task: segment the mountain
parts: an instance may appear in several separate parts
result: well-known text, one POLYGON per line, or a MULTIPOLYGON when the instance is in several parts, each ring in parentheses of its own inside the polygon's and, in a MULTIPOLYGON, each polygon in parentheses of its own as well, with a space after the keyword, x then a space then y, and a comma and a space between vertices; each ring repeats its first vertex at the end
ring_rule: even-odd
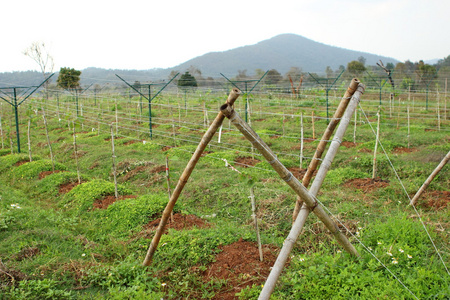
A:
MULTIPOLYGON (((100 85, 117 83, 118 79, 114 74, 117 74, 129 82, 138 81, 142 82, 167 80, 171 71, 184 72, 192 66, 198 68, 204 77, 221 77, 220 73, 235 76, 239 70, 247 70, 247 74, 251 75, 257 69, 267 70, 275 69, 283 75, 287 73, 291 67, 298 67, 307 72, 324 73, 328 65, 335 71, 342 65, 346 67, 348 62, 364 57, 367 65, 375 65, 380 59, 386 64, 390 62, 397 63, 398 61, 392 58, 326 45, 295 34, 281 34, 253 45, 244 46, 221 52, 211 52, 189 60, 174 67, 165 69, 133 70, 102 69, 93 67, 82 70, 81 81, 82 85, 87 85, 98 82, 100 85)), ((27 71, 23 72, 12 72, 0 73, 0 87, 11 86, 27 86, 39 84, 42 80, 42 75, 34 71, 27 71)), ((57 73, 51 81, 56 82, 57 73)))
POLYGON ((381 59, 384 64, 391 62, 395 64, 397 60, 364 52, 355 51, 323 44, 295 34, 282 34, 253 45, 245 46, 221 52, 211 52, 187 61, 170 69, 183 71, 193 66, 201 70, 203 74, 217 74, 221 73, 236 74, 238 70, 246 70, 250 73, 259 68, 263 70, 274 69, 284 75, 292 67, 298 67, 305 71, 312 72, 323 73, 328 65, 335 70, 341 65, 346 67, 348 62, 355 60, 362 56, 366 59, 366 65, 374 65, 381 59))

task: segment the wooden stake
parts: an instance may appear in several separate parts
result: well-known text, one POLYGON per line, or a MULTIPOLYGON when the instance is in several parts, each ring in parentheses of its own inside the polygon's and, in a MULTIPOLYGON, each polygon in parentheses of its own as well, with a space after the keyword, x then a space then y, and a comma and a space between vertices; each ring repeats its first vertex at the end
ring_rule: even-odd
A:
POLYGON ((315 140, 315 124, 314 111, 312 111, 312 118, 311 116, 312 122, 312 139, 315 140))
POLYGON ((263 255, 261 242, 259 229, 258 224, 257 216, 256 211, 256 205, 253 187, 251 187, 250 190, 250 196, 252 208, 252 217, 254 221, 256 234, 257 238, 258 247, 261 263, 263 260, 263 255))
POLYGON ((113 124, 110 125, 111 137, 112 155, 112 164, 114 180, 115 192, 115 197, 117 200, 118 196, 117 177, 117 173, 115 159, 116 158, 115 154, 114 135, 113 124))
POLYGON ((48 146, 50 151, 50 155, 52 164, 52 170, 54 173, 55 169, 54 160, 53 156, 52 147, 50 141, 48 129, 47 122, 45 114, 44 108, 42 108, 43 117, 46 134, 48 146))
POLYGON ((79 165, 78 158, 77 144, 76 137, 76 131, 75 122, 73 122, 73 137, 74 153, 76 165, 77 171, 77 176, 78 184, 81 184, 81 178, 79 165))
MULTIPOLYGON (((171 197, 170 181, 169 168, 169 159, 167 155, 166 157, 165 163, 166 169, 165 168, 166 172, 167 186, 168 196, 169 201, 171 197)), ((173 212, 172 210, 171 215, 171 222, 174 223, 173 212)))
POLYGON ((407 106, 407 136, 408 144, 408 148, 410 148, 410 117, 409 106, 407 106))
POLYGON ((353 138, 353 142, 356 146, 356 136, 357 120, 357 115, 358 115, 357 111, 355 111, 354 116, 354 125, 353 138))
MULTIPOLYGON (((211 140, 215 133, 222 124, 224 117, 223 113, 219 112, 207 131, 204 134, 196 150, 187 165, 176 186, 166 207, 163 212, 160 222, 150 245, 143 263, 144 266, 149 266, 151 262, 167 223, 169 217, 177 200, 197 163, 206 147, 211 140)), ((226 102, 232 106, 241 93, 238 89, 234 88, 230 93, 226 102)))
POLYGON ((447 120, 447 77, 445 80, 444 98, 444 120, 447 120))
POLYGON ((409 205, 415 205, 418 199, 428 186, 435 177, 442 169, 447 163, 450 159, 450 151, 449 151, 436 168, 430 175, 411 200, 409 205))
POLYGON ((439 91, 437 89, 437 123, 438 131, 440 131, 440 103, 439 91))
POLYGON ((34 160, 32 160, 31 143, 31 136, 30 132, 31 126, 31 119, 29 119, 28 122, 27 137, 28 143, 28 147, 29 161, 31 162, 34 160))
POLYGON ((4 147, 4 139, 3 135, 2 120, 0 115, 0 130, 1 142, 1 146, 3 150, 4 147))
POLYGON ((300 133, 300 165, 300 169, 303 169, 303 157, 304 139, 304 133, 303 116, 303 112, 301 112, 300 121, 300 128, 301 126, 300 133))
POLYGON ((375 179, 377 174, 376 173, 376 167, 377 149, 379 141, 380 127, 380 110, 378 110, 377 115, 377 123, 376 140, 374 149, 373 164, 373 172, 372 179, 375 179))

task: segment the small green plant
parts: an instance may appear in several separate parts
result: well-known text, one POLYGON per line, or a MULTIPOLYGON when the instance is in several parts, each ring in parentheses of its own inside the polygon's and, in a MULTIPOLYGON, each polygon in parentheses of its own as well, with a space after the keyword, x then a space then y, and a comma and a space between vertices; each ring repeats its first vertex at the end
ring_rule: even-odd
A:
MULTIPOLYGON (((78 210, 79 212, 86 211, 92 208, 94 201, 101 198, 102 196, 113 195, 115 190, 114 183, 102 180, 96 179, 77 186, 68 193, 67 193, 63 199, 64 206, 78 210)), ((118 192, 123 195, 132 193, 132 191, 126 188, 119 184, 118 188, 118 192)))
MULTIPOLYGON (((41 280, 26 280, 19 282, 18 287, 12 287, 5 292, 6 299, 27 300, 31 299, 34 300, 53 300, 74 299, 74 294, 70 291, 64 290, 59 287, 59 282, 51 279, 45 279, 41 280)), ((0 296, 0 300, 4 298, 0 296)))
MULTIPOLYGON (((42 172, 48 171, 52 171, 52 162, 49 160, 38 160, 34 161, 18 166, 17 168, 13 169, 12 174, 18 179, 37 179, 38 175, 42 172)), ((63 171, 67 169, 65 165, 55 162, 55 170, 63 171)))
POLYGON ((105 223, 112 228, 116 232, 122 235, 127 234, 133 229, 150 221, 150 217, 154 216, 162 212, 168 201, 166 194, 148 194, 150 195, 145 195, 132 199, 124 199, 114 203, 108 207, 105 213, 105 223))

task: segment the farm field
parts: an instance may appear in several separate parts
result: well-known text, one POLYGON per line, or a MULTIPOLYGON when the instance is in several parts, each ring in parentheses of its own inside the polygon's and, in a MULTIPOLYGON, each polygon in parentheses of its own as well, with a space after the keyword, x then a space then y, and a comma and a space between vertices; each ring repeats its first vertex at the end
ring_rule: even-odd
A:
MULTIPOLYGON (((16 131, 14 110, 5 102, 1 102, 0 197, 0 299, 257 299, 292 225, 292 213, 297 197, 260 154, 227 119, 204 152, 180 196, 166 232, 162 237, 150 267, 143 267, 142 263, 168 200, 168 185, 172 191, 205 132, 226 100, 229 89, 218 90, 177 91, 170 88, 152 101, 150 115, 148 100, 124 90, 94 94, 72 95, 55 91, 30 98, 19 107, 19 136, 16 131), (254 193, 264 259, 261 263, 252 213, 251 189, 254 193)), ((450 150, 450 118, 445 98, 441 96, 438 103, 432 95, 400 93, 390 102, 388 94, 383 94, 381 101, 377 90, 368 89, 364 94, 317 197, 319 201, 360 254, 360 258, 353 257, 344 250, 315 215, 309 216, 270 299, 448 299, 450 295, 450 275, 448 269, 450 258, 450 175, 448 164, 434 179, 413 208, 408 202, 450 150), (378 110, 380 119, 375 178, 373 178, 378 110)), ((264 92, 239 96, 234 108, 278 156, 279 160, 300 180, 305 173, 323 133, 343 94, 343 89, 332 90, 327 101, 323 90, 310 89, 297 96, 264 92)))

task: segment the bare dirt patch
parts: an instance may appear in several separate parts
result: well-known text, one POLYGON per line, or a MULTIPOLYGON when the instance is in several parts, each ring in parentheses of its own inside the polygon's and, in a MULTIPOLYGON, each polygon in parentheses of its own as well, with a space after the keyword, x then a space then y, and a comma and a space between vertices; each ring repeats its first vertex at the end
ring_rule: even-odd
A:
POLYGON ((362 190, 365 193, 373 191, 373 190, 385 187, 389 185, 389 181, 378 178, 373 179, 371 178, 355 178, 357 179, 352 179, 346 182, 344 185, 346 187, 354 188, 362 190))
POLYGON ((293 174, 293 176, 299 180, 303 180, 302 179, 306 173, 307 169, 305 169, 297 167, 292 167, 287 169, 293 174))
POLYGON ((238 166, 245 168, 250 167, 248 166, 253 166, 260 162, 260 160, 249 157, 238 157, 235 159, 235 163, 239 165, 238 166))
POLYGON ((116 199, 114 195, 108 195, 110 196, 106 196, 101 199, 98 199, 94 201, 93 205, 94 209, 107 209, 109 205, 113 204, 114 202, 129 198, 136 198, 136 196, 134 195, 126 195, 120 196, 116 199))
POLYGON ((357 146, 357 144, 352 142, 346 141, 344 141, 340 144, 343 146, 347 148, 352 148, 357 146))
POLYGON ((29 162, 29 160, 22 160, 17 162, 13 165, 15 166, 19 166, 29 162))
POLYGON ((140 140, 130 140, 132 141, 128 141, 123 144, 124 145, 130 145, 136 143, 142 143, 142 141, 140 140))
POLYGON ((60 194, 64 194, 69 192, 75 187, 80 184, 78 182, 78 181, 74 182, 70 182, 62 184, 59 187, 59 192, 60 194))
POLYGON ((64 172, 60 170, 56 170, 54 171, 44 171, 40 173, 39 173, 38 177, 39 175, 39 179, 42 179, 49 175, 53 174, 54 173, 64 172))
POLYGON ((239 299, 234 295, 244 288, 251 285, 264 283, 277 257, 279 249, 272 245, 262 245, 264 261, 260 261, 258 246, 256 243, 247 241, 240 240, 234 243, 220 247, 221 251, 216 257, 215 262, 211 263, 203 273, 203 279, 205 282, 209 281, 213 278, 227 280, 227 284, 211 299, 239 299))
POLYGON ((417 201, 418 205, 425 208, 438 210, 443 209, 444 209, 449 205, 450 201, 450 191, 425 191, 417 201))
MULTIPOLYGON (((166 234, 168 228, 172 228, 176 230, 182 230, 191 229, 195 227, 198 228, 208 228, 212 226, 204 220, 194 215, 188 214, 190 215, 183 215, 179 213, 175 213, 173 216, 173 223, 170 217, 166 226, 166 234)), ((152 221, 145 225, 144 224, 144 229, 146 233, 150 232, 155 231, 161 222, 161 217, 152 221)))
POLYGON ((398 147, 397 147, 393 149, 393 153, 395 154, 410 153, 418 151, 418 149, 416 148, 399 147, 398 147))

